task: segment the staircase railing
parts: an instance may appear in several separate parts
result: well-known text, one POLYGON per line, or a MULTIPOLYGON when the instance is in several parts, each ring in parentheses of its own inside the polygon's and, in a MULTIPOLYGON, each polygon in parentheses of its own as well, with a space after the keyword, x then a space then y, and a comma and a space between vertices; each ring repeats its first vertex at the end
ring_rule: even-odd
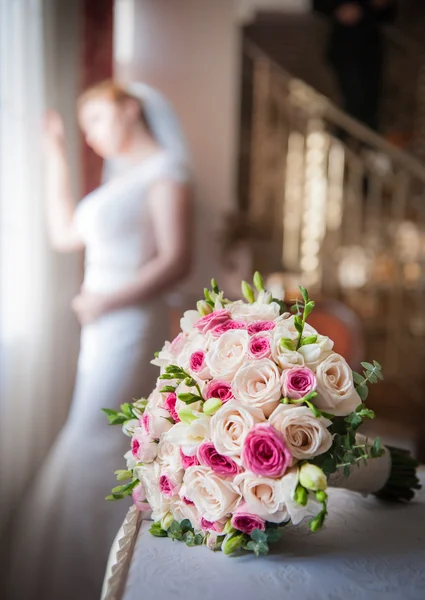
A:
POLYGON ((241 191, 245 193, 245 206, 255 237, 255 266, 265 271, 280 270, 298 274, 300 281, 317 294, 341 299, 356 309, 364 321, 371 355, 382 357, 388 375, 409 384, 409 392, 420 399, 420 388, 416 374, 424 368, 425 348, 425 166, 414 157, 388 143, 382 138, 348 116, 306 84, 292 77, 255 46, 246 43, 244 54, 245 105, 242 118, 243 162, 241 191))

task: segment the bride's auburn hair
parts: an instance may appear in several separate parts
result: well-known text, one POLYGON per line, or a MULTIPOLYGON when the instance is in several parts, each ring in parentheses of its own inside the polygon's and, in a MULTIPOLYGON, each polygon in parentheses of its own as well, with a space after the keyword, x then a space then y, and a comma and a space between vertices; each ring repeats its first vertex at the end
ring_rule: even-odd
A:
POLYGON ((143 106, 142 101, 138 98, 127 91, 125 87, 119 83, 111 79, 107 79, 91 86, 84 91, 79 97, 77 101, 77 107, 79 112, 86 103, 93 99, 105 98, 116 104, 121 104, 129 100, 137 103, 140 108, 139 118, 147 129, 150 129, 143 106))

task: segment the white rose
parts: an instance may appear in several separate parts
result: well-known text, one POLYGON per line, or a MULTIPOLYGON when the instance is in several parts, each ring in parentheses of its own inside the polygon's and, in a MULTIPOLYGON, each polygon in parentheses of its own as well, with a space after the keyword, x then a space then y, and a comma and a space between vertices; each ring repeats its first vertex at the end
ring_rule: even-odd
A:
POLYGON ((171 499, 170 504, 170 510, 175 520, 180 523, 182 520, 189 519, 192 525, 195 530, 199 530, 201 529, 200 525, 201 517, 195 505, 185 503, 184 500, 179 497, 171 499))
POLYGON ((316 343, 308 344, 300 347, 297 353, 301 353, 304 358, 304 364, 312 370, 316 371, 317 367, 326 357, 330 355, 334 344, 332 340, 326 336, 318 335, 316 343))
POLYGON ((191 356, 196 352, 202 351, 205 355, 209 347, 210 336, 204 335, 196 330, 189 336, 188 344, 187 343, 177 359, 177 364, 192 375, 197 381, 199 381, 211 378, 210 370, 205 361, 204 360, 204 365, 201 370, 195 372, 190 367, 191 356))
POLYGON ((158 451, 157 460, 161 467, 172 472, 176 472, 183 468, 181 459, 180 450, 178 446, 174 444, 168 439, 167 434, 163 434, 158 444, 158 451))
POLYGON ((129 450, 124 456, 124 457, 126 461, 127 470, 132 470, 136 467, 137 463, 137 461, 133 454, 131 450, 129 450))
POLYGON ((271 415, 268 422, 277 430, 282 433, 287 446, 294 458, 302 460, 312 458, 325 452, 332 446, 332 436, 327 428, 333 423, 322 417, 318 419, 314 416, 309 408, 305 406, 293 406, 280 404, 271 415))
POLYGON ((184 312, 183 316, 180 321, 180 325, 181 329, 184 333, 189 333, 193 331, 195 324, 201 317, 201 316, 197 310, 188 310, 184 312))
POLYGON ((232 390, 235 397, 245 406, 262 409, 266 417, 275 409, 281 397, 281 375, 277 366, 272 360, 265 358, 263 359, 250 361, 241 366, 237 372, 232 383, 232 390))
POLYGON ((170 507, 170 498, 167 497, 160 493, 159 486, 160 468, 159 463, 155 462, 150 464, 145 464, 136 468, 136 475, 141 482, 145 491, 146 497, 152 509, 152 519, 155 521, 161 520, 167 513, 170 507))
POLYGON ((239 367, 242 365, 246 358, 248 349, 249 335, 246 330, 230 330, 221 335, 218 339, 214 341, 206 355, 206 363, 213 377, 219 379, 227 381, 231 381, 239 367))
POLYGON ((316 516, 322 509, 322 504, 316 501, 313 495, 309 495, 309 499, 306 506, 299 505, 294 499, 295 491, 298 484, 298 469, 292 467, 281 479, 275 479, 253 475, 253 474, 246 472, 236 476, 234 483, 239 485, 244 500, 249 506, 252 512, 266 520, 271 522, 278 523, 290 520, 296 525, 308 516, 316 516))
POLYGON ((211 438, 217 451, 226 456, 231 456, 236 463, 241 465, 241 455, 245 439, 247 435, 254 426, 265 421, 263 410, 257 408, 242 406, 236 400, 231 400, 224 404, 215 414, 211 420, 211 438))
POLYGON ((184 483, 181 489, 181 495, 193 501, 198 511, 206 520, 214 522, 221 519, 230 514, 235 510, 241 499, 238 487, 231 482, 222 479, 210 468, 203 466, 194 466, 187 469, 184 476, 184 483))
POLYGON ((361 400, 354 386, 352 372, 350 367, 343 357, 336 353, 332 353, 318 366, 316 374, 318 395, 314 401, 317 407, 336 416, 346 416, 352 412, 361 404, 361 400))
MULTIPOLYGON (((276 321, 276 327, 274 331, 275 337, 279 336, 279 338, 288 338, 294 341, 298 340, 299 333, 295 326, 294 319, 294 315, 287 316, 290 314, 286 313, 280 316, 276 321)), ((304 331, 303 336, 305 337, 315 335, 317 335, 317 331, 307 323, 304 326, 304 331)))
POLYGON ((181 422, 174 425, 167 434, 167 439, 174 444, 181 448, 184 454, 188 456, 195 456, 198 448, 202 444, 205 439, 209 439, 210 435, 210 423, 211 417, 200 414, 200 416, 189 424, 181 422))
POLYGON ((267 321, 276 319, 279 315, 279 311, 280 309, 278 304, 273 302, 266 304, 262 302, 256 302, 249 304, 241 301, 237 301, 227 306, 227 307, 231 314, 233 319, 248 322, 260 320, 265 320, 267 321))
POLYGON ((138 419, 131 419, 122 424, 122 429, 123 433, 129 437, 132 437, 134 433, 135 428, 139 425, 139 423, 138 419))

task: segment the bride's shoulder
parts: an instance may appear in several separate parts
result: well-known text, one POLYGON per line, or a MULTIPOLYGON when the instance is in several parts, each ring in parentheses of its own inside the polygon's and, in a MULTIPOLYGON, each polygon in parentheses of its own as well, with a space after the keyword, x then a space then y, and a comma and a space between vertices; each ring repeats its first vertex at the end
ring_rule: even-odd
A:
POLYGON ((186 181, 190 179, 190 171, 188 161, 170 152, 165 151, 160 154, 158 165, 157 175, 162 178, 167 179, 171 178, 180 181, 186 181))

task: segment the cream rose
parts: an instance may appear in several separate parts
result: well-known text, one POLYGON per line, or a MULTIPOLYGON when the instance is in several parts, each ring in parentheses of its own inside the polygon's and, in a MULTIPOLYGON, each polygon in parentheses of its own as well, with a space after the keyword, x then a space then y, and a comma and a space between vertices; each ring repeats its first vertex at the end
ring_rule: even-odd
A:
POLYGON ((299 505, 294 499, 295 491, 298 484, 299 473, 297 468, 291 468, 281 479, 273 479, 254 475, 250 473, 246 472, 236 476, 234 483, 239 486, 244 499, 253 513, 270 522, 279 523, 286 521, 290 519, 294 525, 299 524, 306 516, 316 516, 322 509, 322 504, 318 502, 311 496, 308 501, 306 506, 299 505))
POLYGON ((136 466, 137 464, 137 460, 133 454, 131 450, 129 450, 124 456, 124 457, 126 461, 127 470, 133 470, 136 466))
POLYGON ((232 383, 232 390, 235 398, 241 402, 244 406, 257 408, 261 408, 267 418, 275 408, 281 397, 281 375, 277 366, 272 360, 265 358, 247 362, 239 368, 232 383))
POLYGON ((232 457, 237 464, 241 465, 241 455, 245 439, 247 435, 254 426, 265 421, 264 412, 258 408, 242 406, 234 399, 225 403, 215 414, 211 420, 211 438, 217 451, 223 455, 232 457))
POLYGON ((327 428, 331 425, 331 421, 324 418, 316 418, 308 407, 304 406, 293 406, 280 404, 271 415, 268 422, 283 435, 287 446, 294 458, 302 460, 312 458, 325 452, 332 446, 332 436, 327 428))
POLYGON ((232 482, 224 480, 208 467, 202 466, 194 466, 188 468, 185 473, 181 490, 180 495, 189 499, 194 502, 195 506, 204 519, 214 522, 221 519, 230 514, 235 510, 241 499, 239 489, 232 482))
POLYGON ((352 412, 361 404, 361 400, 354 386, 352 372, 348 364, 343 357, 336 353, 332 353, 318 366, 316 374, 318 395, 314 401, 317 407, 336 416, 346 416, 352 412))
POLYGON ((227 307, 231 314, 233 319, 248 322, 258 321, 261 320, 268 321, 276 319, 279 315, 279 305, 273 301, 269 304, 260 302, 256 302, 249 304, 241 301, 237 301, 227 306, 227 307))
POLYGON ((283 478, 277 479, 254 475, 248 472, 245 472, 235 477, 234 482, 239 487, 244 500, 249 506, 250 510, 253 513, 270 522, 279 523, 289 520, 289 516, 287 510, 285 502, 286 497, 283 483, 282 485, 283 478))
POLYGON ((195 530, 200 530, 201 515, 199 513, 195 505, 193 504, 189 504, 180 497, 174 498, 170 501, 170 510, 175 520, 180 523, 182 520, 189 519, 191 523, 195 530))
POLYGON ((168 439, 167 434, 163 434, 158 444, 158 449, 157 460, 163 469, 168 470, 172 472, 176 472, 183 468, 181 459, 180 448, 168 439))
POLYGON ((195 456, 197 452, 198 447, 203 443, 205 439, 209 439, 210 435, 210 425, 211 417, 205 415, 199 414, 198 418, 190 423, 179 422, 170 429, 167 435, 167 440, 181 448, 184 454, 188 456, 195 456))
POLYGON ((231 330, 221 335, 218 339, 213 342, 209 350, 206 354, 205 360, 213 378, 229 381, 232 380, 236 372, 246 359, 248 350, 249 336, 246 330, 231 330))

